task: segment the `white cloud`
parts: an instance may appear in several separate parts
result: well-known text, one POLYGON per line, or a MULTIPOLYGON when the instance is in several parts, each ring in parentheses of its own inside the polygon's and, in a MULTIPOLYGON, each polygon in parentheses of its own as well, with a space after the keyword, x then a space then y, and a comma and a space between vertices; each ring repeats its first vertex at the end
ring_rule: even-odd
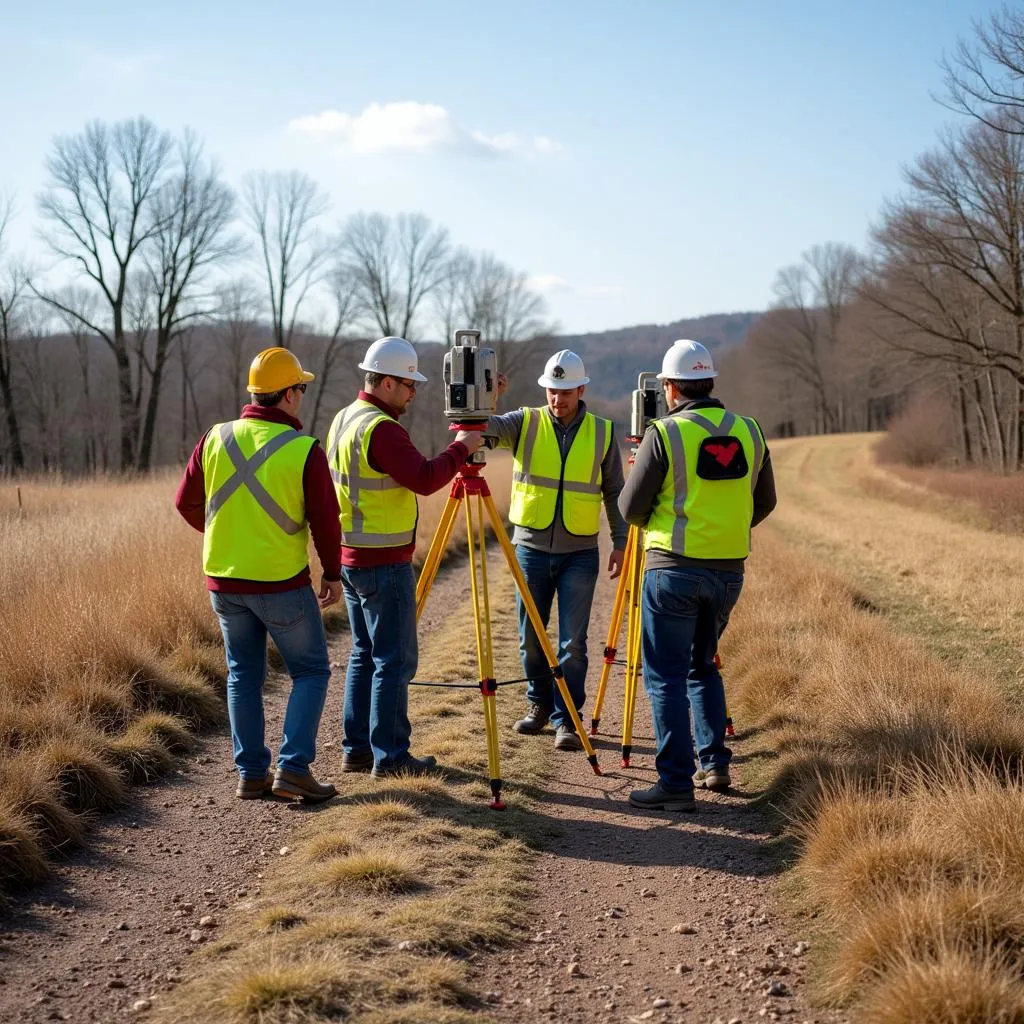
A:
POLYGON ((545 155, 561 151, 561 146, 546 136, 538 136, 527 142, 511 132, 489 135, 477 130, 467 130, 457 123, 448 110, 440 105, 410 101, 382 103, 372 102, 358 115, 332 110, 293 119, 288 126, 289 130, 336 141, 343 152, 366 154, 400 151, 418 153, 441 151, 458 151, 489 155, 507 155, 530 152, 545 155))
POLYGON ((622 286, 597 284, 583 285, 576 285, 555 274, 545 274, 529 277, 527 283, 530 288, 543 294, 571 294, 582 297, 605 297, 621 295, 623 291, 622 286))

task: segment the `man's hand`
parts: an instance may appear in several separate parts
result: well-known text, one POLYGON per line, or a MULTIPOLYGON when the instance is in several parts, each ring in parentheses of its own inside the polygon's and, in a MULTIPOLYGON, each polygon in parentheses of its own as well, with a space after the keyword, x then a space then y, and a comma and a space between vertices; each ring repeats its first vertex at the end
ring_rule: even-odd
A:
POLYGON ((318 602, 321 610, 339 602, 342 596, 342 585, 340 580, 334 581, 329 581, 322 578, 318 598, 318 602))
POLYGON ((483 444, 483 431, 471 431, 459 430, 456 434, 454 441, 463 443, 467 448, 470 456, 483 444))
POLYGON ((624 559, 624 549, 613 550, 609 556, 607 569, 611 580, 617 579, 621 575, 624 559))

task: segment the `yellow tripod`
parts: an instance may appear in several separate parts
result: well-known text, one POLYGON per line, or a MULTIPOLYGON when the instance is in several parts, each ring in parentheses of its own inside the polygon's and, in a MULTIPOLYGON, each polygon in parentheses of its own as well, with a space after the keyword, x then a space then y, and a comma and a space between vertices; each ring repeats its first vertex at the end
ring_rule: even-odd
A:
POLYGON ((608 681, 612 666, 617 664, 618 642, 624 616, 627 620, 625 674, 621 753, 621 767, 629 767, 631 751, 637 687, 641 669, 641 593, 645 559, 642 532, 638 527, 630 526, 624 555, 623 564, 614 599, 612 615, 606 639, 602 669, 592 715, 590 735, 597 736, 608 681))
MULTIPOLYGON (((641 595, 645 561, 642 529, 630 525, 624 557, 605 645, 602 669, 592 714, 590 736, 597 736, 609 676, 613 665, 622 663, 617 660, 617 645, 624 618, 628 608, 621 755, 621 767, 629 767, 631 754, 637 689, 642 664, 641 595)), ((735 736, 733 721, 727 707, 726 712, 726 737, 735 736)), ((718 669, 722 668, 721 658, 716 651, 715 662, 718 669)))
POLYGON ((490 808, 503 810, 496 707, 497 682, 494 673, 485 538, 485 512, 503 553, 530 621, 535 631, 588 760, 596 774, 601 774, 596 755, 576 710, 561 669, 485 479, 481 474, 483 466, 481 448, 474 457, 482 461, 465 464, 455 478, 418 579, 416 591, 417 622, 424 608, 457 517, 460 504, 464 507, 479 674, 479 687, 483 699, 489 778, 492 797, 490 808))

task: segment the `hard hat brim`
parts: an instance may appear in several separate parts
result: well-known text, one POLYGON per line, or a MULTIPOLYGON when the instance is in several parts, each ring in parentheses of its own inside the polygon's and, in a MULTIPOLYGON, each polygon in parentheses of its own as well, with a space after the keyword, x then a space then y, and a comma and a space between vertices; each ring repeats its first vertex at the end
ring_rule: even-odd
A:
POLYGON ((283 391, 302 383, 309 383, 316 379, 315 374, 308 371, 301 370, 299 379, 283 386, 271 388, 263 386, 248 386, 246 390, 252 394, 272 394, 278 391, 283 391))
POLYGON ((688 373, 674 374, 667 374, 661 371, 656 375, 656 379, 661 380, 687 380, 692 381, 716 378, 718 375, 717 371, 703 372, 699 374, 688 373))
POLYGON ((539 386, 546 389, 561 390, 571 390, 584 385, 590 382, 590 378, 586 376, 567 384, 565 378, 557 379, 541 376, 537 382, 539 386))
POLYGON ((360 362, 356 367, 366 372, 380 374, 379 375, 412 380, 418 382, 427 382, 428 378, 417 371, 400 374, 386 372, 364 362, 360 362))

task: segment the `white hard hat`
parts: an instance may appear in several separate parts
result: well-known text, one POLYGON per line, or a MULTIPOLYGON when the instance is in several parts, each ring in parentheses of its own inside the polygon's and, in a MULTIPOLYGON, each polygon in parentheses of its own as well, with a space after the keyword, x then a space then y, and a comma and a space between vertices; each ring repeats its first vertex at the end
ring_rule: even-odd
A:
POLYGON ((569 350, 561 350, 553 355, 547 362, 544 369, 544 374, 538 379, 538 383, 541 387, 560 390, 569 390, 587 384, 590 379, 586 374, 582 359, 575 353, 569 350))
POLYGON ((364 371, 423 382, 428 378, 418 372, 418 356, 412 344, 403 338, 391 336, 379 339, 371 344, 367 350, 363 360, 358 367, 364 371))
POLYGON ((660 380, 700 380, 713 378, 717 376, 709 350, 702 344, 691 340, 680 339, 675 341, 664 356, 661 371, 656 378, 660 380))

